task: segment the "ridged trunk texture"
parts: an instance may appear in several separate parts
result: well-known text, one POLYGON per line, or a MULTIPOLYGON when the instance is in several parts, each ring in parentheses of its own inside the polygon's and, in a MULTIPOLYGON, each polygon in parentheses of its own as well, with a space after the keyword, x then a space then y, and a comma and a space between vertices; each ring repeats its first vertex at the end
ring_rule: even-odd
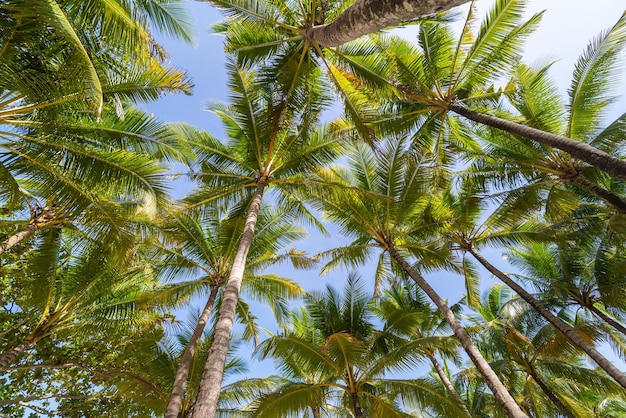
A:
POLYGON ((192 335, 185 349, 175 377, 173 388, 169 399, 165 415, 165 418, 177 418, 183 401, 185 384, 186 383, 194 355, 211 313, 215 299, 219 290, 219 286, 212 285, 209 297, 202 312, 192 335))
POLYGON ((39 216, 33 217, 27 227, 10 237, 2 243, 0 245, 0 254, 5 252, 17 244, 30 237, 38 230, 48 223, 51 222, 56 214, 56 209, 53 207, 45 207, 39 216))
POLYGON ((479 253, 474 248, 470 247, 468 251, 490 272, 508 286, 537 311, 544 318, 557 329, 570 339, 570 341, 584 352, 600 367, 623 387, 626 389, 626 375, 621 371, 599 352, 589 343, 573 328, 568 325, 560 319, 549 310, 539 301, 504 273, 491 264, 479 253))
POLYGON ((355 418, 363 418, 364 416, 359 400, 358 395, 356 392, 350 394, 355 415, 355 418))
POLYGON ((389 26, 395 26, 403 22, 427 15, 448 10, 457 6, 468 2, 470 0, 358 0, 349 7, 334 20, 327 24, 311 27, 307 33, 307 37, 315 41, 320 45, 328 47, 335 47, 356 39, 364 35, 372 33, 389 26))
POLYGON ((428 356, 436 371, 439 377, 446 388, 451 395, 459 405, 459 406, 463 411, 466 417, 473 418, 467 407, 465 403, 458 392, 437 360, 433 354, 428 356))
POLYGON ((484 358, 452 311, 445 302, 419 273, 414 269, 410 265, 392 246, 388 251, 390 255, 430 298, 444 316, 461 345, 466 352, 492 392, 494 396, 509 418, 510 417, 520 418, 527 416, 513 398, 488 363, 484 358))
POLYGON ((228 281, 225 286, 220 310, 208 356, 202 376, 193 414, 194 418, 214 418, 216 413, 218 400, 221 388, 227 354, 234 322, 239 295, 244 273, 247 256, 254 236, 254 232, 266 182, 259 180, 248 211, 244 228, 228 281))
POLYGON ((448 107, 448 110, 463 116, 467 119, 517 135, 526 139, 556 148, 566 152, 573 156, 587 163, 619 178, 626 179, 626 161, 611 155, 592 146, 582 142, 569 138, 547 132, 514 122, 474 111, 460 105, 453 104, 448 107))
POLYGON ((16 347, 7 352, 0 354, 0 370, 6 369, 9 365, 13 363, 15 359, 19 356, 33 344, 32 339, 26 339, 16 347))

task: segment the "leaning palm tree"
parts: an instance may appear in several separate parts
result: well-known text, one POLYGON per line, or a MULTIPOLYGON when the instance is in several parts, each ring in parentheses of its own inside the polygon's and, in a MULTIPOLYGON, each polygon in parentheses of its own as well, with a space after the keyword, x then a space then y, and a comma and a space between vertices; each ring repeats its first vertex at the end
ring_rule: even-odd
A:
MULTIPOLYGON (((206 303, 194 327, 193 332, 186 341, 179 363, 165 416, 176 416, 181 408, 188 374, 199 343, 212 312, 220 290, 225 283, 231 270, 243 224, 243 218, 234 218, 217 211, 206 216, 196 213, 174 212, 164 221, 162 228, 166 240, 159 247, 154 256, 157 261, 154 266, 161 280, 172 283, 146 295, 146 304, 164 306, 168 309, 185 304, 194 295, 209 292, 206 303)), ((294 249, 282 254, 278 252, 292 241, 303 238, 306 233, 290 222, 288 217, 265 206, 260 212, 257 224, 257 231, 249 252, 242 284, 242 293, 249 298, 269 305, 279 322, 285 317, 288 301, 304 294, 304 290, 291 280, 274 274, 263 274, 262 269, 283 261, 291 260, 295 267, 310 267, 313 261, 294 249)), ((258 339, 258 327, 244 299, 237 303, 241 321, 247 322, 244 336, 258 339)))
POLYGON ((183 72, 166 66, 156 57, 152 48, 156 45, 149 35, 150 23, 166 32, 186 37, 189 29, 184 22, 184 13, 173 2, 164 2, 157 7, 143 2, 108 2, 103 13, 96 3, 43 1, 15 2, 2 5, 0 52, 2 63, 0 67, 0 185, 0 201, 9 211, 16 211, 22 226, 0 245, 2 252, 43 228, 71 224, 91 225, 92 231, 110 232, 102 241, 128 236, 123 221, 143 201, 164 198, 164 184, 160 176, 164 169, 158 160, 181 155, 172 146, 173 138, 164 124, 152 119, 148 114, 133 108, 133 104, 153 100, 166 92, 189 92, 191 85, 183 72))
POLYGON ((532 294, 509 276, 495 266, 481 254, 480 248, 487 245, 510 246, 534 240, 545 240, 551 237, 545 233, 546 227, 533 220, 524 222, 524 218, 518 219, 510 216, 511 212, 507 206, 497 210, 485 219, 481 220, 483 204, 481 198, 472 185, 466 185, 455 193, 446 193, 442 200, 447 209, 440 208, 441 212, 447 212, 447 219, 440 219, 444 239, 449 239, 453 248, 458 251, 469 254, 492 274, 508 286, 552 325, 569 338, 573 344, 582 350, 623 387, 626 388, 626 374, 620 370, 589 342, 532 294))
MULTIPOLYGON (((476 158, 470 170, 472 175, 484 177, 486 183, 512 201, 531 210, 543 207, 548 217, 554 219, 569 217, 581 199, 587 202, 595 198, 608 204, 607 212, 625 213, 626 209, 626 199, 624 195, 624 181, 607 175, 601 171, 587 166, 580 160, 553 148, 530 142, 507 132, 489 129, 484 136, 486 143, 486 153, 476 158)), ((562 133, 568 137, 579 138, 613 155, 620 155, 619 147, 625 136, 621 127, 624 114, 609 124, 602 123, 614 98, 610 94, 617 62, 611 55, 619 45, 611 45, 610 36, 594 40, 580 58, 576 68, 566 104, 554 84, 548 77, 549 65, 535 69, 521 64, 514 71, 514 80, 519 90, 509 96, 509 101, 529 125, 547 132, 562 133)))
POLYGON ((483 357, 452 310, 420 273, 420 269, 445 267, 463 271, 453 260, 448 250, 441 246, 431 230, 432 218, 439 215, 435 212, 430 212, 430 201, 433 197, 428 181, 430 174, 428 164, 406 150, 406 141, 391 141, 380 145, 378 156, 363 146, 357 147, 350 157, 350 169, 335 168, 324 170, 320 175, 324 180, 357 190, 338 189, 318 203, 328 220, 335 221, 341 228, 341 232, 356 239, 350 245, 326 252, 325 256, 330 258, 329 267, 342 263, 353 265, 361 262, 374 252, 381 252, 379 266, 390 261, 398 276, 408 275, 420 287, 439 309, 463 347, 484 378, 500 404, 509 416, 525 416, 483 357), (409 256, 417 259, 417 266, 410 265, 409 256), (358 193, 359 188, 367 194, 358 193))
POLYGON ((455 404, 449 402, 425 379, 396 379, 392 372, 410 367, 423 359, 423 349, 429 344, 399 344, 391 340, 392 334, 387 330, 377 331, 372 321, 371 298, 355 275, 350 275, 342 295, 329 285, 324 293, 311 295, 304 308, 296 312, 296 328, 289 332, 271 337, 259 346, 258 353, 262 359, 273 358, 284 373, 285 382, 274 390, 260 397, 248 406, 254 417, 298 416, 308 410, 315 418, 330 406, 343 410, 350 410, 355 416, 408 417, 403 406, 413 403, 419 404, 424 410, 429 409, 441 416, 455 416, 460 412, 455 404))
MULTIPOLYGON (((386 78, 380 75, 385 73, 384 64, 378 61, 371 62, 372 43, 367 39, 336 48, 332 47, 368 32, 372 32, 403 19, 397 12, 410 3, 393 1, 358 1, 351 5, 343 0, 294 2, 282 0, 261 1, 253 0, 210 0, 211 4, 222 10, 227 19, 213 27, 215 32, 225 35, 225 51, 235 55, 240 65, 257 70, 260 77, 279 86, 286 96, 305 85, 328 86, 344 104, 345 111, 366 140, 374 140, 371 129, 365 123, 378 115, 378 108, 371 105, 366 96, 357 90, 356 86, 364 84, 381 93, 390 87, 386 78), (374 17, 381 13, 394 16, 395 22, 374 17), (341 40, 335 36, 341 32, 341 40)), ((448 8, 440 2, 411 2, 412 17, 417 17, 425 11, 435 12, 439 8, 448 8)), ((312 100, 304 99, 301 104, 304 109, 312 100)), ((453 4, 462 4, 463 0, 454 0, 453 4)))
MULTIPOLYGON (((476 314, 474 318, 480 328, 477 332, 478 344, 486 348, 490 353, 492 363, 501 373, 509 376, 508 381, 518 384, 520 393, 526 400, 530 413, 552 416, 560 415, 567 417, 592 416, 598 405, 588 401, 589 395, 600 394, 608 399, 623 396, 623 390, 599 369, 588 369, 580 357, 579 352, 567 339, 564 335, 544 321, 538 319, 538 315, 526 304, 517 299, 512 299, 510 289, 501 284, 492 286, 485 294, 480 304, 474 307, 476 314)), ((592 326, 583 322, 578 327, 579 332, 588 334, 593 333, 592 326)))
POLYGON ((594 104, 606 99, 605 84, 615 77, 615 64, 619 59, 621 49, 626 41, 626 16, 622 16, 615 26, 595 40, 577 65, 570 95, 573 112, 581 115, 579 130, 573 131, 568 128, 556 131, 535 125, 534 121, 525 119, 530 114, 510 115, 498 104, 502 94, 517 94, 520 90, 512 83, 508 83, 503 90, 495 87, 495 83, 508 74, 517 63, 524 41, 539 23, 541 13, 523 21, 524 0, 498 0, 481 23, 477 34, 472 31, 476 23, 475 8, 471 6, 464 26, 457 40, 448 26, 426 23, 419 26, 418 48, 408 42, 395 39, 380 43, 376 51, 396 68, 395 81, 390 82, 401 94, 399 99, 390 102, 388 114, 378 125, 383 131, 416 129, 420 132, 416 140, 420 143, 430 138, 422 132, 431 132, 434 139, 424 144, 435 150, 449 155, 457 149, 473 151, 473 138, 453 115, 458 115, 472 122, 496 128, 538 144, 563 151, 564 158, 576 159, 582 166, 586 163, 616 177, 626 179, 626 162, 606 148, 614 139, 603 136, 596 139, 591 132, 583 128, 585 118, 594 119, 597 109, 593 105, 584 110, 587 98, 594 104))
POLYGON ((626 336, 626 326, 622 323, 625 309, 621 280, 623 273, 623 248, 608 247, 603 240, 591 240, 587 238, 579 241, 574 246, 563 243, 535 243, 507 252, 513 265, 521 269, 521 273, 515 275, 535 287, 547 304, 565 307, 575 307, 583 309, 601 322, 626 336))
POLYGON ((213 111, 223 120, 228 136, 228 142, 223 144, 207 134, 196 132, 184 126, 190 145, 197 151, 199 171, 195 176, 201 185, 181 202, 188 211, 201 210, 215 204, 226 204, 245 214, 245 223, 224 291, 214 337, 199 390, 195 413, 201 416, 213 416, 219 395, 223 369, 248 253, 251 246, 261 204, 266 188, 275 192, 277 203, 315 225, 321 225, 294 192, 306 186, 308 173, 330 163, 339 153, 341 142, 330 129, 313 130, 325 95, 317 86, 304 85, 287 95, 279 88, 230 65, 232 105, 215 104, 213 111))

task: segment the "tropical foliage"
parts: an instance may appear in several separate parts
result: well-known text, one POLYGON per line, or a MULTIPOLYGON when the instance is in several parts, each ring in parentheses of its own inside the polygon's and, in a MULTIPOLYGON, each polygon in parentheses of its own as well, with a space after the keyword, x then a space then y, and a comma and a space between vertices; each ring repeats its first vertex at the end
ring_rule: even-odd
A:
POLYGON ((180 0, 94 1, 55 0, 11 0, 0 3, 0 416, 325 417, 621 417, 626 415, 626 118, 626 112, 614 113, 626 37, 626 13, 589 43, 574 66, 568 90, 562 93, 551 73, 554 64, 526 63, 523 44, 541 23, 542 13, 528 15, 525 0, 494 0, 482 18, 474 1, 453 13, 428 14, 467 3, 463 0, 437 3, 382 1, 209 0, 225 17, 211 28, 225 40, 229 98, 207 106, 224 127, 216 136, 183 122, 167 123, 151 116, 144 106, 167 93, 191 93, 189 75, 169 63, 161 36, 191 42, 193 32, 186 6, 180 0), (324 274, 347 283, 342 291, 316 283, 324 274), (176 201, 170 195, 171 179, 184 183, 187 194, 176 201), (403 35, 378 29, 401 23, 409 28, 403 35), (272 365, 250 375, 246 365, 272 365), (331 241, 315 242, 306 235, 312 232, 331 241))

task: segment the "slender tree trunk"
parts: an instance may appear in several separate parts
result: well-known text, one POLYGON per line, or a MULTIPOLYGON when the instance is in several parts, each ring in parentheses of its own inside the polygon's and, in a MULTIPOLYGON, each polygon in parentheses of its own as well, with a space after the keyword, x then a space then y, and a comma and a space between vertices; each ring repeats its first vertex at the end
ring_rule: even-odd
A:
POLYGON ((461 105, 455 104, 451 104, 447 109, 473 121, 502 130, 517 135, 526 139, 556 148, 566 152, 575 157, 586 162, 592 166, 596 167, 608 173, 626 180, 626 160, 621 159, 607 153, 585 143, 569 138, 547 132, 521 124, 471 110, 461 105))
POLYGON ((319 407, 315 406, 313 406, 311 407, 313 418, 320 418, 320 414, 319 407))
POLYGON ((352 402, 353 407, 355 414, 355 418, 363 418, 364 416, 363 412, 362 411, 358 397, 358 393, 354 392, 355 393, 350 393, 350 395, 352 402))
POLYGON ((620 323, 603 312, 595 306, 591 305, 592 306, 584 306, 588 309, 594 314, 598 316, 608 324, 624 335, 626 336, 626 327, 620 323))
POLYGON ((9 351, 1 354, 0 357, 0 370, 6 369, 9 365, 13 363, 15 359, 19 356, 25 351, 34 343, 29 337, 20 344, 9 351))
POLYGON ((609 203, 615 207, 618 211, 622 213, 626 213, 626 201, 616 195, 594 183, 590 181, 578 174, 567 180, 574 184, 578 185, 609 203))
POLYGON ((212 285, 210 294, 205 306, 199 318, 193 333, 185 349, 175 377, 173 388, 169 399, 165 415, 165 418, 177 418, 182 404, 184 393, 184 388, 193 359, 196 350, 211 313, 215 299, 219 290, 219 285, 212 285))
POLYGON ((375 32, 389 26, 395 26, 399 24, 422 16, 444 11, 468 2, 470 0, 358 0, 330 23, 312 27, 308 31, 306 35, 320 45, 328 47, 335 47, 356 39, 364 35, 375 32))
POLYGON ((5 252, 17 244, 31 237, 38 230, 53 220, 56 213, 55 207, 46 207, 40 215, 31 219, 31 220, 26 228, 18 232, 0 244, 0 254, 5 252))
POLYGON ((534 370, 531 370, 529 374, 538 385, 544 393, 561 412, 561 413, 570 418, 576 418, 574 415, 560 400, 547 386, 534 370))
POLYGON ((227 353, 229 346, 238 299, 245 268, 246 259, 254 236, 254 232, 266 182, 262 179, 257 182, 257 188, 252 199, 239 245, 233 264, 230 275, 225 287, 221 306, 208 356, 202 376, 193 414, 195 418, 214 418, 217 408, 217 404, 220 393, 227 353))
POLYGON ((524 300, 528 303, 542 316, 551 324, 570 339, 572 343, 583 351, 592 359, 624 388, 626 389, 626 375, 622 372, 584 339, 580 336, 578 332, 561 320, 529 293, 509 277, 490 263, 479 253, 471 246, 468 250, 484 267, 514 291, 524 300))
POLYGON ((429 355, 428 357, 433 365, 439 377, 444 385, 448 391, 457 402, 464 413, 468 418, 473 418, 467 407, 465 403, 450 380, 438 361, 434 355, 429 355))
POLYGON ((464 349, 479 372, 483 377, 494 396, 505 412, 508 417, 527 417, 521 409, 484 358, 452 311, 445 302, 419 273, 414 269, 410 265, 392 246, 388 251, 391 256, 428 296, 442 313, 464 349))

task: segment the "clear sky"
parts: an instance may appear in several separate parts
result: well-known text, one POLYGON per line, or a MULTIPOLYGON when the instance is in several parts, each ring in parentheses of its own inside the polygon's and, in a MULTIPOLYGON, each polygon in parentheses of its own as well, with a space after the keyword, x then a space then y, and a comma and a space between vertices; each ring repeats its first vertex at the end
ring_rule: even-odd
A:
MULTIPOLYGON (((209 99, 227 100, 225 61, 221 37, 209 34, 209 26, 221 19, 220 13, 205 3, 192 2, 188 5, 192 11, 197 37, 195 46, 183 45, 165 40, 164 45, 171 55, 171 64, 188 70, 196 86, 192 96, 177 95, 166 97, 148 107, 158 118, 168 121, 183 121, 221 137, 222 129, 217 118, 204 110, 209 99)), ((592 38, 613 25, 626 9, 625 0, 597 0, 593 2, 581 0, 529 0, 528 5, 528 15, 546 9, 540 28, 527 42, 524 61, 530 63, 556 61, 551 73, 565 95, 576 60, 592 38)), ((301 285, 308 289, 321 289, 329 280, 339 289, 343 287, 342 282, 347 275, 345 271, 338 271, 320 279, 317 272, 297 273, 301 285)), ((432 284, 452 302, 456 302, 462 295, 462 278, 431 274, 432 284)), ((312 252, 337 246, 337 237, 327 240, 315 234, 300 246, 312 252)), ((493 0, 478 0, 479 17, 493 4, 493 0)), ((626 111, 624 99, 614 105, 613 118, 626 111)), ((505 270, 509 268, 498 252, 492 252, 501 268, 505 270)), ((265 375, 264 366, 253 366, 253 374, 265 375)), ((182 197, 186 191, 184 185, 174 191, 175 198, 182 197)), ((373 280, 373 274, 364 269, 361 273, 364 279, 373 280)), ((267 316, 268 312, 254 312, 261 318, 267 316)), ((625 92, 626 83, 622 82, 620 90, 621 95, 625 92)), ((466 5, 460 7, 463 16, 467 9, 466 5)), ((285 270, 284 275, 291 275, 291 270, 285 270)))

